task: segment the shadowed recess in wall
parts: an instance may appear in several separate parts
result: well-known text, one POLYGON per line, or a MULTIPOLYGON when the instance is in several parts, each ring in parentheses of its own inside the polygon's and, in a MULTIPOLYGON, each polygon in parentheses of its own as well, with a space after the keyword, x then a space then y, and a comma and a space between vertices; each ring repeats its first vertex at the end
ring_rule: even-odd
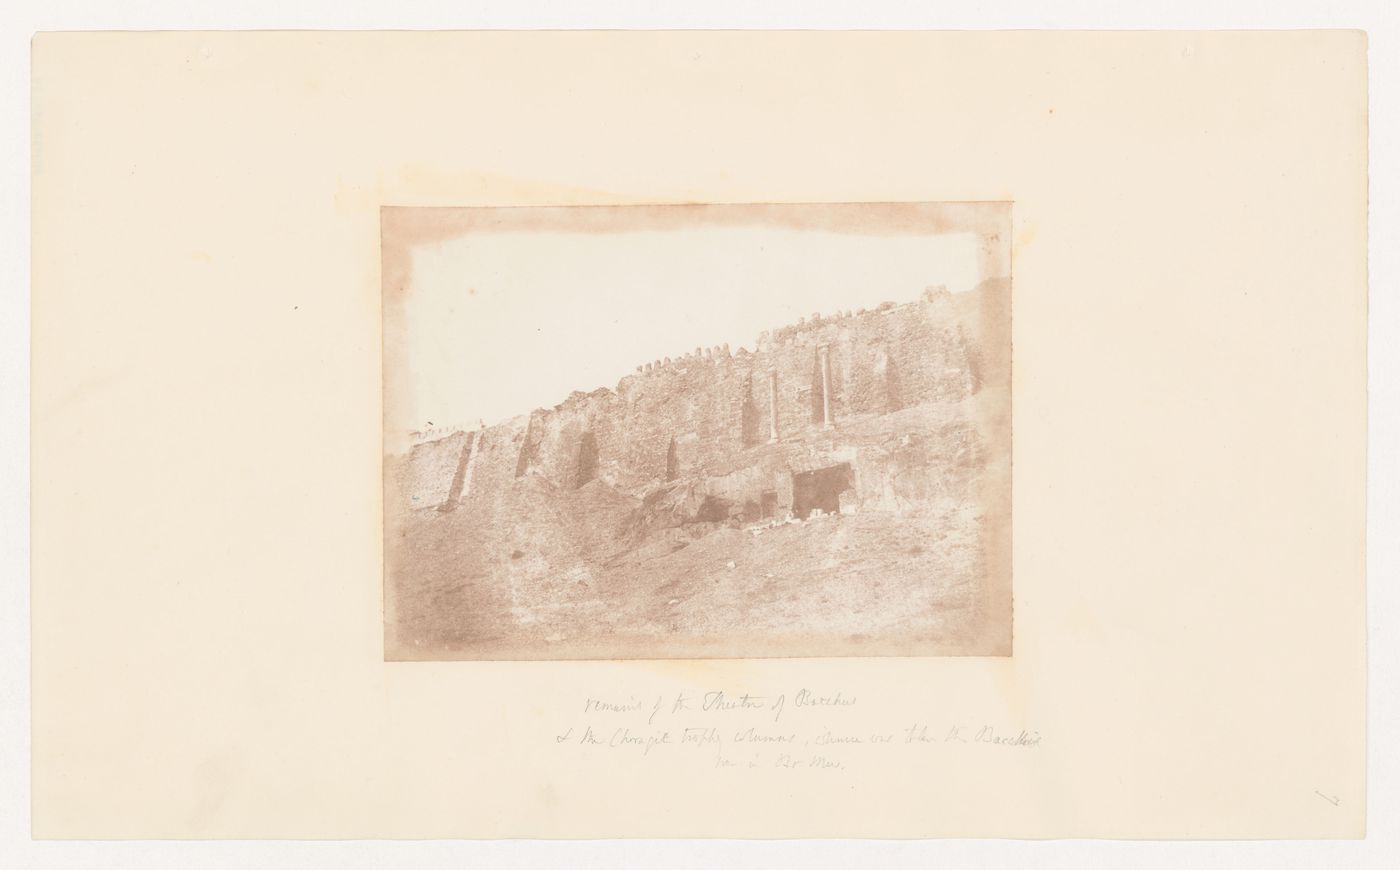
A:
POLYGON ((575 476, 575 486, 580 487, 594 479, 597 473, 598 457, 597 441, 592 431, 585 431, 580 439, 577 454, 577 466, 575 476))

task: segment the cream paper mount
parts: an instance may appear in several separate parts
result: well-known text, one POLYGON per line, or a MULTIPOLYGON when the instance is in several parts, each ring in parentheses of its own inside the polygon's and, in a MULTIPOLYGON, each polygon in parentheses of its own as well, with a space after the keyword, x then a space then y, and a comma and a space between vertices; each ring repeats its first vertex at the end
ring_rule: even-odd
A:
POLYGON ((40 838, 936 837, 1329 838, 1363 836, 1365 812, 1366 43, 1361 33, 287 33, 41 33, 33 43, 33 833, 40 838), (588 234, 566 226, 414 238, 410 305, 397 307, 391 229, 413 215, 642 214, 734 214, 735 222, 588 234), (846 219, 877 203, 895 211, 984 202, 991 221, 892 234, 884 217, 846 219), (396 478, 397 441, 429 424, 487 453, 454 448, 396 478), (522 500, 493 523, 476 499, 508 488, 522 500), (434 499, 433 513, 409 530, 403 493, 434 499), (965 305, 985 285, 1004 295, 990 308, 965 305), (441 552, 475 536, 474 564, 441 552), (570 282, 546 282, 550 258, 571 268, 570 282), (672 276, 637 295, 624 278, 672 276), (695 389, 654 390, 666 378, 696 378, 695 389), (717 289, 698 307, 691 276, 717 289), (995 351, 979 384, 974 350, 995 351), (791 226, 827 212, 841 225, 791 226))

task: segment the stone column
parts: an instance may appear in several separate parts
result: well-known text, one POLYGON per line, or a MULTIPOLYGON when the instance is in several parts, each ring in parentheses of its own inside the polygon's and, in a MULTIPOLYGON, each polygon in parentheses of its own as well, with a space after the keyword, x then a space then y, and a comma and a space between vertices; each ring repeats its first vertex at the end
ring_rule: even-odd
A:
POLYGON ((463 490, 467 475, 474 453, 476 432, 468 432, 462 449, 460 453, 457 465, 445 501, 438 506, 438 510, 444 512, 452 511, 463 496, 463 490))
POLYGON ((484 439, 485 429, 484 424, 478 431, 470 446, 470 454, 465 468, 464 481, 464 487, 462 491, 462 498, 468 497, 471 491, 474 469, 480 454, 481 443, 484 439))
POLYGON ((822 383, 822 399, 823 421, 824 428, 832 426, 831 401, 830 392, 831 388, 829 346, 823 344, 819 349, 819 355, 822 383))
POLYGON ((778 390, 776 369, 770 369, 769 373, 770 411, 770 444, 779 440, 778 418, 778 390))

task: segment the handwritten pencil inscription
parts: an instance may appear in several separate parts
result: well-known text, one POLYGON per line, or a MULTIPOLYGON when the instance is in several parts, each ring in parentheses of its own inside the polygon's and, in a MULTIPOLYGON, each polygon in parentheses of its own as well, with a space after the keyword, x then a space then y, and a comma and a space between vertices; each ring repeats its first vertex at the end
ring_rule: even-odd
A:
POLYGON ((553 734, 554 745, 596 755, 619 753, 645 758, 686 754, 698 763, 721 769, 849 770, 878 754, 937 751, 1035 751, 1045 738, 1033 728, 951 718, 937 721, 893 720, 871 727, 868 716, 848 717, 846 712, 860 709, 860 695, 841 690, 824 692, 799 687, 795 691, 760 694, 715 690, 614 698, 586 697, 553 734))

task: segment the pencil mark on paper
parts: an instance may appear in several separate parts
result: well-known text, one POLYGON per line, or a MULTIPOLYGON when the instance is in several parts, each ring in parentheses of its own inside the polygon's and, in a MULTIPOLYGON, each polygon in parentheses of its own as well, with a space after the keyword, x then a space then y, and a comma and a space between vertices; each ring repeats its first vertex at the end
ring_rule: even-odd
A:
POLYGON ((383 210, 385 418, 385 658, 399 660, 1010 654, 1010 205, 1005 203, 738 205, 515 209, 387 209, 383 210))

